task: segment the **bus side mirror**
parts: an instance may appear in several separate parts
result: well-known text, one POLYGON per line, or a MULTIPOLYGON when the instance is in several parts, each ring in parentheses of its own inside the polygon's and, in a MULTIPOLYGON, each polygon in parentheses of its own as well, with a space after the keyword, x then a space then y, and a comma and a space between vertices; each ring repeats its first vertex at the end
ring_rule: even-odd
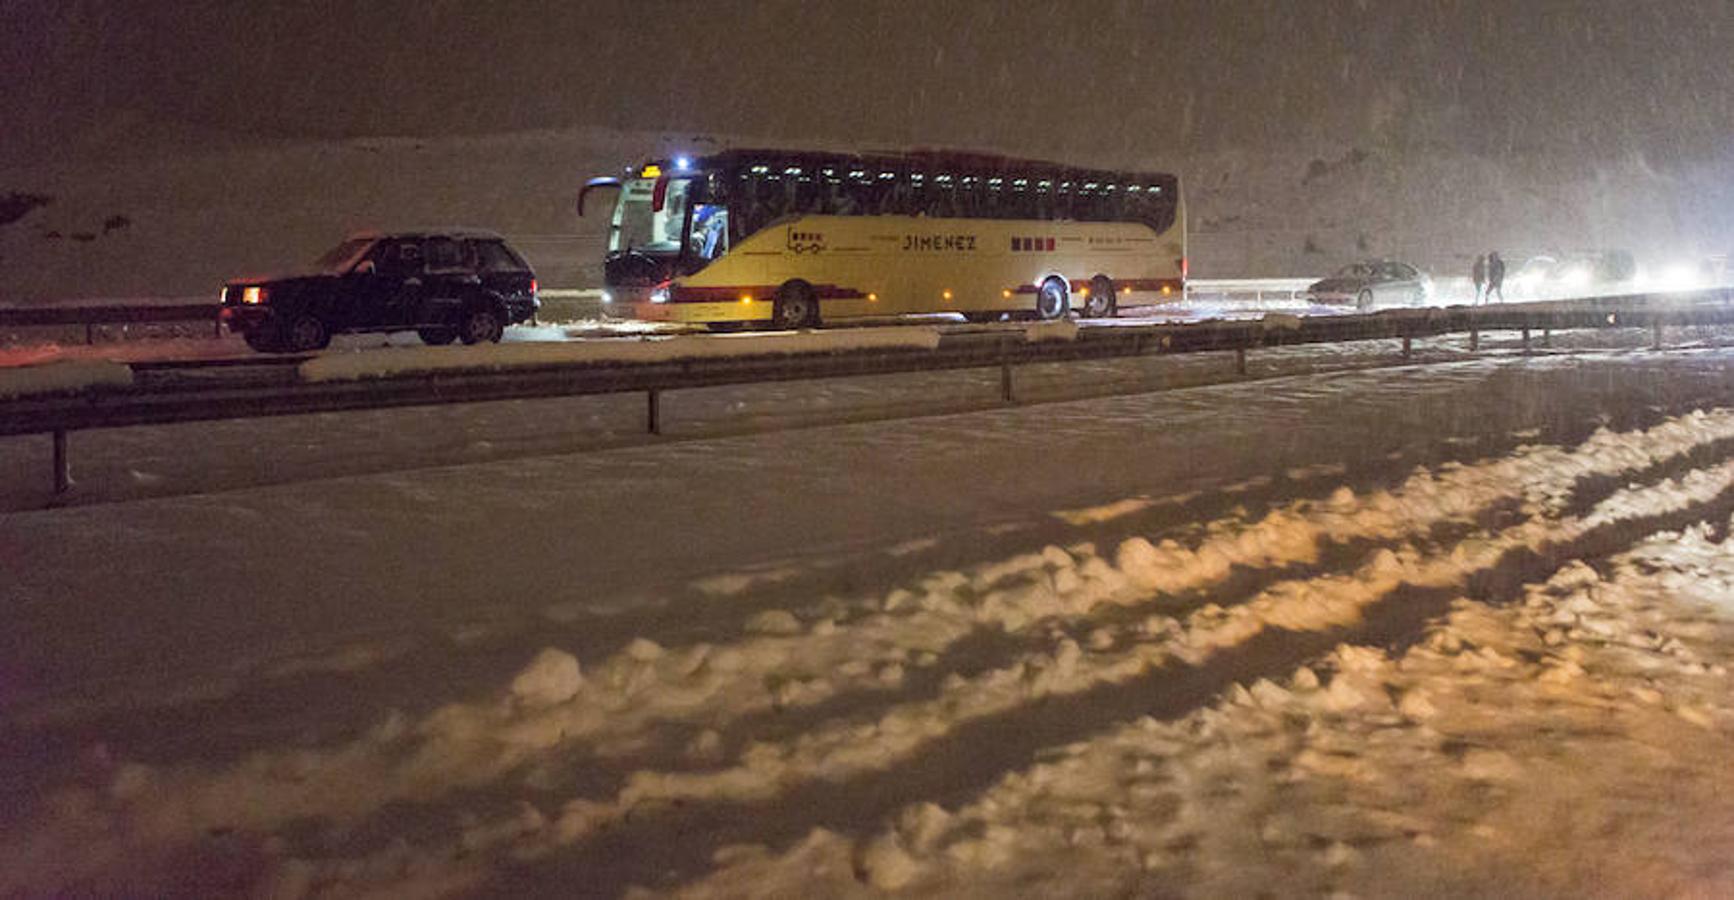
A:
POLYGON ((584 217, 587 199, 592 192, 601 189, 610 189, 617 191, 621 189, 622 185, 619 179, 609 177, 591 178, 581 191, 576 202, 576 212, 580 218, 584 217))

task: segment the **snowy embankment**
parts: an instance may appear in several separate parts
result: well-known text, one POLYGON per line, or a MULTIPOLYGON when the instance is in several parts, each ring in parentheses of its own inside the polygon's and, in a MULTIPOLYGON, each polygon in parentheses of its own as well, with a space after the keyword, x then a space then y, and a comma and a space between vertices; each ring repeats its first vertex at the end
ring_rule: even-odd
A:
MULTIPOLYGON (((1233 511, 1174 536, 1048 546, 962 568, 930 571, 892 587, 750 612, 706 642, 666 646, 645 635, 594 661, 551 646, 490 693, 417 716, 393 715, 357 737, 327 745, 258 750, 228 764, 145 764, 99 756, 0 842, 0 890, 167 885, 187 866, 279 894, 388 890, 429 893, 581 882, 608 893, 635 882, 696 896, 850 893, 862 885, 929 896, 1136 892, 1154 887, 1222 895, 1294 890, 1411 894, 1438 886, 1490 890, 1512 873, 1545 892, 1578 889, 1608 838, 1594 826, 1635 817, 1664 830, 1625 836, 1620 851, 1640 865, 1602 885, 1619 894, 1666 886, 1711 894, 1734 886, 1734 827, 1705 834, 1681 859, 1665 833, 1675 795, 1733 822, 1710 789, 1734 787, 1725 761, 1734 712, 1726 679, 1734 632, 1697 603, 1734 597, 1734 548, 1701 524, 1723 525, 1734 493, 1734 410, 1675 416, 1638 431, 1599 430, 1574 446, 1534 444, 1478 461, 1418 469, 1393 487, 1278 503, 1256 517, 1233 511), (452 824, 381 843, 364 838, 399 808, 460 808, 452 824), (1450 614, 1392 658, 1378 635, 1436 612, 1450 614), (1562 848, 1558 826, 1526 812, 1538 803, 1588 822, 1562 848), (581 773, 619 773, 616 785, 598 789, 581 773), (984 665, 966 663, 984 645, 997 650, 984 665), (1666 784, 1640 773, 1669 765, 1666 784), (1576 559, 1602 559, 1605 577, 1576 559)), ((1135 520, 1151 501, 1131 498, 1053 515, 1098 526, 1135 520)), ((720 598, 755 589, 744 579, 713 585, 720 598)))
POLYGON ((315 382, 387 377, 392 375, 454 371, 487 371, 573 364, 648 363, 728 357, 846 352, 879 349, 936 349, 940 339, 939 329, 931 327, 891 327, 795 333, 683 336, 634 340, 614 340, 565 343, 516 343, 463 347, 398 348, 321 355, 300 365, 301 378, 315 382))
POLYGON ((0 399, 12 399, 43 395, 75 393, 96 388, 126 387, 134 383, 131 367, 117 362, 95 360, 91 361, 60 361, 18 366, 0 366, 0 399))

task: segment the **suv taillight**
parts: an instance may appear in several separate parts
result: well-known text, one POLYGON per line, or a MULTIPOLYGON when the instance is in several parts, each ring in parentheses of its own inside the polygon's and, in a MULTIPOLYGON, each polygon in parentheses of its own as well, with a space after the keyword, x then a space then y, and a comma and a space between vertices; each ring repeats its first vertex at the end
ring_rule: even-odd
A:
POLYGON ((530 292, 533 296, 539 292, 539 284, 537 280, 533 278, 530 285, 530 292))

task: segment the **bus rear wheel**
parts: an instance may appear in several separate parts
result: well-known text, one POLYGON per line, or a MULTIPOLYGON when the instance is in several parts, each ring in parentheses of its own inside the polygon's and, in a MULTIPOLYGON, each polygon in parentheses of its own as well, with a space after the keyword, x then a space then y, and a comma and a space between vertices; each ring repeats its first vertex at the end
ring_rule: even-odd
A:
POLYGON ((1117 311, 1117 297, 1115 287, 1111 279, 1104 275, 1099 275, 1092 279, 1089 289, 1089 295, 1085 304, 1084 313, 1087 318, 1113 318, 1117 311))
POLYGON ((819 322, 818 302, 813 288, 805 282, 796 280, 785 283, 777 292, 773 310, 773 324, 779 329, 795 329, 818 326, 819 322))
POLYGON ((1069 310, 1069 292, 1066 283, 1058 277, 1050 277, 1043 282, 1037 294, 1036 311, 1038 318, 1046 321, 1064 317, 1069 310))

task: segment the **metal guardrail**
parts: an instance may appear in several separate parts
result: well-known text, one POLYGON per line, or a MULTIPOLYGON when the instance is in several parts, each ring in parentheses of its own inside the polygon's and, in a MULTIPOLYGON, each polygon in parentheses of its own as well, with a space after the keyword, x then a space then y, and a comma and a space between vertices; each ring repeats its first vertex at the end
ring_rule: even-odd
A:
POLYGON ((1013 369, 1021 365, 1198 352, 1235 352, 1238 372, 1246 372, 1246 352, 1260 348, 1398 338, 1407 357, 1413 338, 1468 332, 1471 350, 1478 349, 1482 331, 1521 331, 1527 349, 1532 331, 1622 327, 1652 328, 1658 349, 1666 326, 1734 325, 1734 291, 1721 289, 1684 295, 1637 295, 1565 302, 1392 310, 1367 314, 1305 317, 1274 315, 1258 320, 1086 328, 1073 340, 1028 341, 1023 330, 964 331, 945 335, 936 349, 878 349, 799 354, 747 355, 641 363, 569 362, 498 370, 476 369, 394 375, 350 381, 307 382, 283 365, 280 377, 242 382, 160 382, 149 378, 127 387, 92 388, 78 393, 26 397, 0 403, 0 436, 49 433, 54 439, 54 482, 57 494, 69 486, 66 434, 76 430, 429 405, 638 392, 647 394, 646 430, 660 434, 660 394, 666 391, 728 385, 970 368, 1000 368, 1002 400, 1015 403, 1013 369))
POLYGON ((0 327, 84 327, 86 344, 95 342, 97 327, 107 325, 124 325, 199 322, 211 323, 213 334, 220 333, 218 322, 221 305, 216 303, 165 303, 143 304, 117 303, 65 306, 17 307, 0 307, 0 327))
POLYGON ((1258 304, 1275 301, 1292 304, 1304 298, 1308 288, 1315 279, 1272 278, 1268 279, 1188 279, 1185 289, 1185 297, 1189 300, 1209 300, 1219 302, 1237 301, 1258 304))

